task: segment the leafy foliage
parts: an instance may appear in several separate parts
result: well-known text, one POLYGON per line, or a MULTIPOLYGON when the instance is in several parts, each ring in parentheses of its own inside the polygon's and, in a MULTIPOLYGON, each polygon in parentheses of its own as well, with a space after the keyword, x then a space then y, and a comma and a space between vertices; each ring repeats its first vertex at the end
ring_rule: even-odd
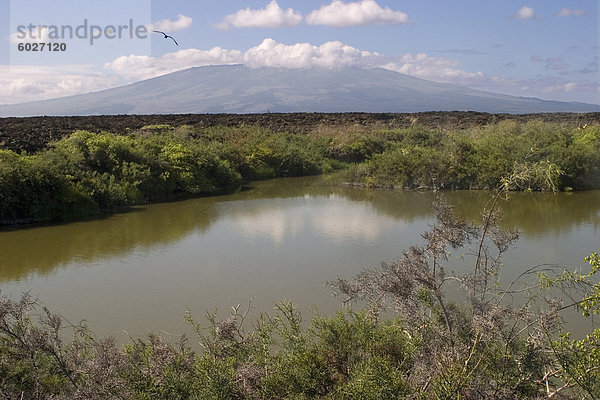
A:
MULTIPOLYGON (((560 379, 563 384, 556 392, 568 388, 574 387, 578 389, 577 393, 583 398, 595 399, 600 398, 600 328, 596 328, 582 339, 572 339, 570 332, 562 332, 558 338, 551 338, 551 350, 556 358, 554 364, 548 373, 560 379)), ((576 307, 583 315, 589 318, 594 315, 600 315, 600 284, 595 277, 600 270, 600 255, 595 252, 584 259, 590 266, 589 272, 585 273, 574 271, 564 271, 556 277, 551 277, 546 274, 540 274, 541 285, 546 288, 559 288, 565 292, 567 298, 572 298, 573 293, 579 294, 580 298, 562 308, 576 307)))
POLYGON ((571 128, 534 121, 522 125, 506 119, 496 124, 464 131, 447 133, 418 127, 396 131, 384 132, 384 136, 390 143, 382 153, 377 153, 363 163, 348 170, 347 179, 353 183, 367 186, 446 189, 494 189, 501 178, 520 173, 524 169, 537 172, 527 176, 531 179, 512 190, 553 190, 597 188, 600 184, 600 127, 594 126, 571 128))
POLYGON ((157 136, 118 136, 107 133, 97 134, 84 131, 79 131, 55 144, 53 148, 35 155, 18 155, 12 152, 3 151, 0 155, 0 183, 3 200, 0 210, 0 220, 22 219, 36 221, 58 220, 109 211, 128 206, 153 201, 168 200, 181 195, 213 194, 236 190, 241 182, 240 176, 230 165, 228 161, 222 159, 208 146, 171 135, 157 136))
POLYGON ((600 126, 571 128, 534 121, 522 124, 506 120, 497 124, 463 131, 451 132, 414 126, 409 129, 349 132, 341 128, 305 134, 273 133, 263 128, 248 126, 238 128, 156 125, 149 125, 126 135, 77 131, 35 155, 19 154, 3 149, 0 154, 0 223, 54 221, 112 211, 133 205, 199 195, 227 193, 237 190, 243 181, 318 174, 348 167, 345 179, 351 184, 381 187, 447 189, 493 189, 504 176, 522 176, 528 179, 515 180, 511 190, 564 190, 600 187, 600 126))

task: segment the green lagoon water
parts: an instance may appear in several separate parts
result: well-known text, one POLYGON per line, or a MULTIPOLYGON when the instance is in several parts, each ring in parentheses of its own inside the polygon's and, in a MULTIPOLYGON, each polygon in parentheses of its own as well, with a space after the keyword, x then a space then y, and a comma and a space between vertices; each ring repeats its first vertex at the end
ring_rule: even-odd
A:
MULTIPOLYGON (((0 231, 0 292, 17 299, 23 291, 28 291, 72 322, 84 319, 97 335, 141 335, 147 332, 180 334, 189 333, 182 316, 188 308, 198 317, 217 308, 225 313, 231 305, 252 301, 255 311, 270 311, 276 301, 291 299, 304 311, 316 305, 321 312, 330 312, 340 304, 322 283, 340 276, 350 278, 361 270, 398 257, 405 248, 421 242, 420 234, 434 222, 431 204, 436 194, 428 192, 370 190, 333 186, 323 176, 265 181, 252 184, 250 189, 231 195, 152 205, 100 219, 73 222, 67 224, 0 231)), ((600 190, 575 193, 512 193, 509 202, 503 202, 504 224, 521 229, 521 239, 505 259, 504 277, 510 278, 530 266, 549 263, 583 268, 583 257, 600 248, 600 190)), ((442 193, 461 215, 476 219, 490 196, 489 192, 456 191, 442 193)), ((466 268, 455 262, 456 269, 466 268)))

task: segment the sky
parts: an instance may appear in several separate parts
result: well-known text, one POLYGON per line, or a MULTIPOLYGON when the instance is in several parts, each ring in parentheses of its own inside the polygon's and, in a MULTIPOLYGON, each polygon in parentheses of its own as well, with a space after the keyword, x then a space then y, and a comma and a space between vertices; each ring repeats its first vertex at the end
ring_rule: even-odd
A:
POLYGON ((252 68, 269 67, 298 68, 383 68, 429 80, 511 95, 600 104, 600 13, 598 0, 467 0, 463 1, 431 0, 410 1, 396 0, 226 0, 222 1, 96 0, 0 0, 0 105, 60 97, 111 88, 191 67, 224 64, 245 64, 252 68), (153 30, 164 31, 175 39, 166 38, 153 30))

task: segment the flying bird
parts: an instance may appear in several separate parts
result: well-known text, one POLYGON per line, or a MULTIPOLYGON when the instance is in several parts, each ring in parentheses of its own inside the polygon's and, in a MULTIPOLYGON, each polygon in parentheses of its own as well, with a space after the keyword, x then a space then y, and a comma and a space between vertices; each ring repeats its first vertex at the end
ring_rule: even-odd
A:
POLYGON ((177 46, 178 46, 178 44, 176 40, 171 36, 166 34, 165 32, 154 30, 153 32, 159 33, 163 34, 165 39, 168 38, 172 39, 177 46))

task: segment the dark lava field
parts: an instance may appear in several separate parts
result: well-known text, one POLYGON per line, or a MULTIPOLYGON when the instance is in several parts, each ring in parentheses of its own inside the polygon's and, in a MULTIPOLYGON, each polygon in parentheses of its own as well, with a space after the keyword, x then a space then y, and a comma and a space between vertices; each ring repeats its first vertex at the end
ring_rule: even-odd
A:
POLYGON ((239 114, 187 114, 131 115, 69 116, 48 117, 0 118, 0 148, 19 152, 24 151, 32 153, 44 148, 50 143, 67 136, 76 130, 86 130, 94 132, 106 131, 118 134, 126 134, 148 125, 167 124, 174 126, 189 125, 202 127, 254 125, 263 127, 275 132, 287 132, 304 134, 326 127, 342 128, 359 127, 378 129, 397 129, 416 125, 447 130, 459 130, 481 125, 492 124, 507 119, 523 122, 534 120, 577 126, 588 124, 600 124, 600 113, 495 114, 457 111, 453 112, 393 113, 297 113, 239 114))

